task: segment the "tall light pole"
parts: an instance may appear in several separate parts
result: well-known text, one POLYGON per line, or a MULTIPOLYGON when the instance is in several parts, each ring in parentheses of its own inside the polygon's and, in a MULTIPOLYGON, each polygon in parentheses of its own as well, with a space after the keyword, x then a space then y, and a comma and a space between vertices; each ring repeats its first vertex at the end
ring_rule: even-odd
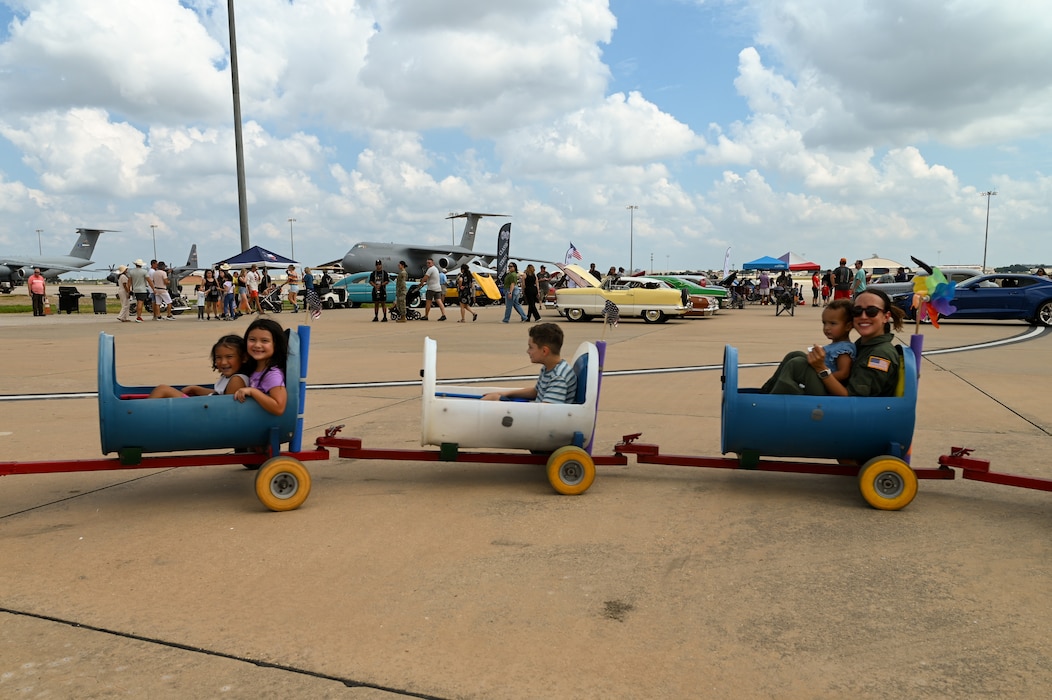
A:
POLYGON ((451 221, 451 243, 454 247, 456 245, 455 234, 455 223, 453 219, 456 215, 455 212, 449 212, 449 217, 451 221))
POLYGON ((627 205, 626 207, 630 212, 630 264, 628 273, 630 276, 634 274, 634 261, 633 257, 634 249, 634 211, 640 208, 636 205, 627 205))
POLYGON ((153 259, 157 260, 156 239, 156 229, 159 225, 153 224, 150 225, 152 231, 153 249, 153 259))
POLYGON ((987 202, 986 225, 984 239, 984 250, 982 268, 982 274, 986 274, 987 249, 989 228, 990 198, 999 194, 995 191, 988 191, 980 193, 980 196, 983 196, 987 198, 987 202))
POLYGON ((42 246, 41 239, 42 229, 37 228, 39 229, 36 229, 36 233, 38 237, 38 254, 42 255, 42 246))
POLYGON ((298 220, 291 217, 287 220, 290 226, 290 236, 291 258, 295 261, 294 245, 293 224, 298 220))

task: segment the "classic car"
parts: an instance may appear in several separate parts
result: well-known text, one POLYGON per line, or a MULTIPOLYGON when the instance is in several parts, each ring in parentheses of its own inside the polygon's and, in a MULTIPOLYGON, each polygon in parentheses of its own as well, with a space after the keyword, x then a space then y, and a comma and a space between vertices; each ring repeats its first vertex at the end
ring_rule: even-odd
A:
POLYGON ((675 290, 655 280, 634 287, 626 281, 638 278, 609 278, 600 284, 596 281, 595 286, 557 289, 556 293, 558 313, 573 321, 586 321, 603 314, 606 302, 610 301, 617 305, 619 318, 642 317, 646 323, 662 323, 675 316, 682 316, 692 309, 687 293, 682 290, 675 290))
MULTIPOLYGON (((349 275, 333 284, 333 289, 346 289, 346 305, 353 307, 372 304, 372 287, 369 283, 369 272, 360 272, 349 275)), ((387 303, 393 303, 395 299, 395 275, 388 272, 392 279, 386 286, 386 297, 387 303)))
POLYGON ((694 280, 700 278, 689 278, 685 276, 669 275, 652 275, 653 278, 667 282, 670 286, 676 289, 684 289, 691 295, 699 295, 708 297, 715 302, 716 310, 728 307, 730 300, 730 293, 728 289, 714 283, 700 284, 694 280))
POLYGON ((686 291, 691 308, 684 316, 691 317, 709 317, 715 314, 719 307, 717 298, 697 293, 692 290, 700 288, 695 285, 680 280, 680 286, 660 278, 648 276, 633 276, 631 277, 620 277, 619 283, 627 287, 666 288, 686 291))
MULTIPOLYGON (((1034 275, 1022 274, 994 274, 974 277, 956 286, 952 304, 957 310, 946 318, 953 319, 1012 319, 1023 320, 1035 325, 1052 326, 1052 280, 1034 275)), ((893 296, 893 301, 906 311, 908 317, 913 318, 915 310, 911 308, 913 294, 909 292, 893 296)))

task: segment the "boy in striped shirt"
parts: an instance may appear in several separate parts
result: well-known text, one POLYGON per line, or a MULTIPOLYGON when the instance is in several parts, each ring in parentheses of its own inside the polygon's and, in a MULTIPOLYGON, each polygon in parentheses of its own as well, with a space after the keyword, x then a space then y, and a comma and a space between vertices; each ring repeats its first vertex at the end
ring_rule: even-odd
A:
POLYGON ((564 335, 560 326, 553 323, 541 323, 530 327, 527 353, 532 363, 542 365, 537 383, 534 387, 514 389, 491 393, 483 396, 483 400, 499 400, 503 398, 519 398, 548 403, 574 403, 577 386, 577 378, 569 364, 560 356, 564 335))

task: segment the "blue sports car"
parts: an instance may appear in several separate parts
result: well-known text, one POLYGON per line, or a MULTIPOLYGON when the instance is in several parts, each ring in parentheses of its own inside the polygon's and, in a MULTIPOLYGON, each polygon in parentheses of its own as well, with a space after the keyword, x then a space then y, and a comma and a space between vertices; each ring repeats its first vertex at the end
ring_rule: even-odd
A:
MULTIPOLYGON (((974 277, 957 285, 952 303, 957 310, 947 318, 954 319, 1016 319, 1046 326, 1052 325, 1052 279, 1024 274, 993 274, 974 277)), ((913 294, 898 294, 892 300, 904 309, 909 317, 913 318, 914 310, 910 308, 913 294)))

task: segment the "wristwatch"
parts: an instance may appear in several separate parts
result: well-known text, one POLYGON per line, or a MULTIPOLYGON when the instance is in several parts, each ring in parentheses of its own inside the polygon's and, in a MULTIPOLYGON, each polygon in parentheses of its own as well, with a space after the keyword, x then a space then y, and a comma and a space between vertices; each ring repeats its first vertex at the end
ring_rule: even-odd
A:
POLYGON ((831 370, 827 368, 824 368, 817 373, 820 379, 824 379, 832 374, 831 370))

